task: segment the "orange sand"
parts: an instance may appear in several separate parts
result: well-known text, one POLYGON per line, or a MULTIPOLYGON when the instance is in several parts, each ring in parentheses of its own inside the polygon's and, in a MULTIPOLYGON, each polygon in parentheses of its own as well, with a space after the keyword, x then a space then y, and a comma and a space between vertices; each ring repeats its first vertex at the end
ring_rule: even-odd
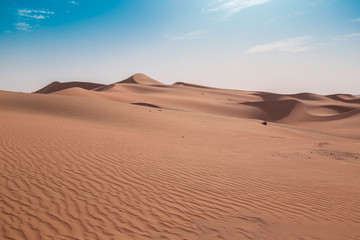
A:
POLYGON ((218 89, 183 83, 165 85, 138 73, 128 79, 108 86, 86 83, 55 83, 40 90, 38 95, 0 91, 0 210, 0 239, 190 239, 224 239, 228 240, 249 239, 360 239, 360 98, 342 94, 326 96, 307 93, 290 95, 218 89), (264 120, 270 122, 266 127, 260 123, 264 120))

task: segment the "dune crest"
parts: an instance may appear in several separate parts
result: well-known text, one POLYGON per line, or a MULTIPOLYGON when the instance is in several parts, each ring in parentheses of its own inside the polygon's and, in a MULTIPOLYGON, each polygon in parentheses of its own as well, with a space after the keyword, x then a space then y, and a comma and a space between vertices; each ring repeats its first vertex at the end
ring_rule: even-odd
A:
POLYGON ((94 83, 86 82, 64 82, 64 83, 55 81, 57 82, 52 82, 52 83, 37 91, 35 93, 47 94, 52 93, 70 88, 78 87, 86 90, 92 90, 101 87, 106 86, 103 84, 94 83))
POLYGON ((195 84, 188 83, 182 82, 176 82, 172 85, 175 86, 180 86, 193 87, 198 88, 211 89, 211 87, 204 86, 195 84))
POLYGON ((360 98, 347 94, 320 95, 312 93, 284 94, 280 94, 264 92, 249 92, 234 90, 221 89, 181 82, 177 82, 171 85, 165 85, 143 74, 139 73, 117 83, 106 85, 97 84, 72 82, 68 83, 53 83, 35 93, 53 93, 83 97, 94 98, 104 98, 113 101, 125 103, 144 103, 152 105, 160 105, 170 109, 175 109, 179 110, 201 112, 223 116, 246 118, 274 122, 279 122, 291 124, 299 124, 310 121, 329 121, 342 119, 356 114, 356 110, 360 109, 360 98), (81 88, 89 92, 71 90, 73 88, 81 88))
POLYGON ((163 83, 161 83, 149 77, 144 74, 140 73, 137 73, 126 79, 119 82, 117 83, 129 83, 134 84, 151 85, 163 85, 163 83))

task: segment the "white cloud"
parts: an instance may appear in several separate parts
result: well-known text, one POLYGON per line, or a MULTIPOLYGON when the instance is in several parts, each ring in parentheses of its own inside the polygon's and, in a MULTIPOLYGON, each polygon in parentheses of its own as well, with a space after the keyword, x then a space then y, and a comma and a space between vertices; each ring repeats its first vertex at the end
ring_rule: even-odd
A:
POLYGON ((26 9, 18 9, 16 14, 18 19, 18 22, 14 24, 15 28, 16 29, 20 31, 25 31, 30 32, 33 27, 37 27, 40 25, 38 25, 36 20, 43 20, 49 18, 52 14, 53 16, 54 12, 46 10, 26 9), (35 23, 34 25, 34 21, 36 21, 35 23))
POLYGON ((75 1, 70 1, 68 2, 74 5, 80 5, 80 3, 75 1))
POLYGON ((353 22, 360 22, 360 18, 356 18, 358 19, 352 19, 353 22))
POLYGON ((22 22, 19 22, 14 24, 16 29, 20 31, 24 31, 29 32, 31 28, 30 24, 22 22))
POLYGON ((340 40, 344 41, 351 40, 360 40, 360 33, 349 33, 351 34, 340 35, 333 38, 333 40, 340 40))
POLYGON ((191 40, 199 39, 203 37, 204 32, 199 30, 200 31, 194 31, 186 33, 182 35, 170 36, 166 36, 166 38, 172 41, 176 41, 191 40))
POLYGON ((252 7, 258 5, 264 4, 270 2, 270 0, 217 0, 210 4, 208 11, 211 12, 223 12, 226 16, 230 16, 246 8, 252 7))
POLYGON ((311 41, 311 37, 307 36, 304 37, 292 38, 261 45, 258 45, 247 50, 246 53, 257 53, 273 51, 287 52, 294 53, 302 52, 310 50, 316 48, 316 45, 312 44, 311 41))
POLYGON ((44 19, 47 18, 43 15, 31 15, 23 13, 19 13, 18 16, 27 17, 37 19, 44 19))
POLYGON ((291 38, 262 45, 258 45, 251 48, 246 51, 247 55, 248 54, 267 52, 274 51, 295 53, 308 51, 314 49, 321 48, 327 46, 332 46, 336 44, 336 42, 345 41, 356 41, 360 40, 360 32, 356 33, 353 33, 342 35, 331 36, 323 38, 319 38, 315 39, 309 36, 305 36, 296 38, 291 38))
POLYGON ((31 18, 40 20, 42 19, 49 18, 49 16, 54 14, 54 12, 42 10, 35 10, 23 9, 19 9, 17 15, 20 17, 31 18))

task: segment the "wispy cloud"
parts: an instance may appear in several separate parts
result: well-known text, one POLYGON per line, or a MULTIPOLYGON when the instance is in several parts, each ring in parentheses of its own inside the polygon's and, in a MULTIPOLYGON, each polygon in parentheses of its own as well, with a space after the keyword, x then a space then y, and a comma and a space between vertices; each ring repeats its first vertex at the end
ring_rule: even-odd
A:
POLYGON ((30 32, 32 27, 31 28, 30 24, 22 22, 19 22, 14 24, 15 28, 16 29, 20 31, 23 31, 30 32))
POLYGON ((14 24, 16 30, 30 32, 32 28, 33 29, 34 26, 39 26, 39 21, 49 18, 50 18, 50 16, 54 14, 54 12, 47 10, 26 9, 18 9, 16 13, 18 20, 18 22, 14 24))
POLYGON ((222 12, 224 15, 228 17, 246 8, 264 4, 270 2, 270 0, 216 0, 210 4, 207 10, 207 11, 212 12, 222 12))
POLYGON ((68 2, 74 5, 80 5, 80 3, 76 1, 70 1, 68 2))
POLYGON ((298 9, 300 10, 296 10, 294 11, 289 13, 288 16, 289 17, 297 17, 305 15, 308 11, 307 11, 303 9, 298 9))
POLYGON ((353 22, 360 22, 360 18, 356 18, 358 19, 352 19, 353 22))
POLYGON ((328 46, 332 46, 341 41, 360 41, 360 32, 356 33, 352 33, 341 35, 330 36, 323 38, 315 38, 308 36, 299 37, 295 38, 291 38, 287 39, 266 44, 258 45, 251 48, 246 51, 247 54, 261 53, 266 52, 274 51, 283 52, 296 53, 303 52, 328 46))
POLYGON ((199 31, 194 31, 190 32, 180 35, 170 35, 164 36, 168 39, 172 41, 177 41, 192 40, 199 39, 203 37, 204 33, 204 31, 198 30, 199 31))
POLYGON ((247 50, 246 53, 251 53, 249 54, 274 51, 287 52, 294 53, 303 52, 316 48, 316 45, 312 44, 311 37, 307 36, 302 37, 285 39, 285 40, 278 41, 266 44, 260 45, 255 46, 247 50))
POLYGON ((42 10, 35 10, 23 9, 19 9, 17 15, 20 17, 30 18, 37 19, 42 19, 49 18, 49 16, 54 14, 54 12, 42 10))
POLYGON ((360 40, 360 33, 351 33, 349 34, 341 35, 333 37, 333 40, 345 41, 350 40, 360 40))

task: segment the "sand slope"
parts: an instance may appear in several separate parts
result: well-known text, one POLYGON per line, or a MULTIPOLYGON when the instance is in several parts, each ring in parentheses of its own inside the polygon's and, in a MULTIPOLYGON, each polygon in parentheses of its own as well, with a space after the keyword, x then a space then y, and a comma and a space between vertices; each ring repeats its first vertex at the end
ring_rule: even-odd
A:
POLYGON ((311 94, 286 95, 207 88, 185 84, 164 85, 141 76, 145 83, 137 80, 133 82, 122 82, 88 90, 79 86, 64 88, 50 94, 32 94, 0 92, 0 210, 0 239, 237 239, 360 239, 360 119, 358 98, 349 95, 336 97, 311 94), (260 124, 262 120, 272 121, 266 126, 260 124))
MULTIPOLYGON (((57 88, 55 94, 77 96, 92 98, 100 98, 123 103, 139 103, 145 105, 152 105, 163 108, 183 111, 200 112, 213 114, 224 116, 237 117, 300 125, 305 122, 325 122, 347 118, 353 115, 358 115, 360 108, 360 98, 351 95, 341 94, 337 94, 325 96, 311 93, 287 94, 289 95, 260 92, 252 92, 211 88, 209 87, 180 82, 169 85, 163 84, 143 74, 135 74, 127 79, 114 84, 107 85, 87 90, 93 90, 87 92, 85 87, 77 86, 71 86, 72 83, 62 83, 62 86, 69 84, 67 88, 57 88)), ((82 83, 87 86, 90 83, 82 83)))
POLYGON ((75 88, 80 88, 88 90, 91 90, 105 86, 106 85, 94 83, 80 82, 68 82, 64 83, 58 82, 52 82, 52 83, 37 91, 34 93, 38 93, 47 94, 52 93, 66 89, 75 88))

